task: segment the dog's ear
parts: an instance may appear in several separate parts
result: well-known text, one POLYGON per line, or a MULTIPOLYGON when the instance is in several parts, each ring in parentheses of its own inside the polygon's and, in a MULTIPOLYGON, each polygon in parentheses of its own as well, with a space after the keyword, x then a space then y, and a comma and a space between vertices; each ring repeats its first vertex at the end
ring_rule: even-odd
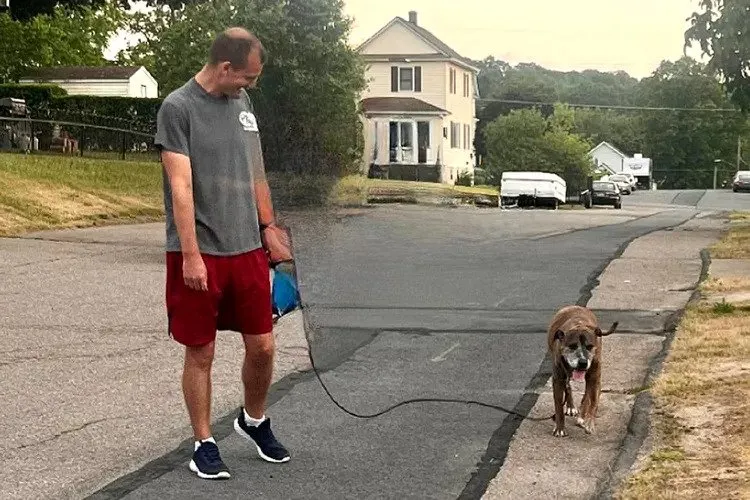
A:
POLYGON ((558 341, 562 341, 564 338, 564 333, 563 331, 558 329, 555 333, 554 335, 554 339, 558 341))
POLYGON ((612 325, 608 331, 604 332, 598 327, 595 329, 595 334, 599 337, 606 336, 610 335, 615 332, 615 331, 618 326, 619 322, 615 321, 612 325))

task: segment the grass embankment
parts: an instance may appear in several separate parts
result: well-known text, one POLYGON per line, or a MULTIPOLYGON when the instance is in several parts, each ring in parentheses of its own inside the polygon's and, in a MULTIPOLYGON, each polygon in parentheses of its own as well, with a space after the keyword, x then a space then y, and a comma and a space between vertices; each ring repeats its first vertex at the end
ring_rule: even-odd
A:
MULTIPOLYGON (((0 154, 0 236, 14 235, 29 231, 54 228, 77 227, 138 221, 160 220, 163 215, 161 166, 155 161, 128 161, 45 155, 0 154)), ((403 182, 369 179, 362 176, 352 176, 339 179, 310 176, 268 174, 275 204, 279 207, 316 207, 330 205, 360 206, 372 202, 416 202, 429 199, 447 198, 470 202, 477 196, 497 197, 497 189, 490 187, 473 187, 449 186, 432 183, 403 182)))
MULTIPOLYGON (((700 498, 750 498, 750 265, 742 275, 712 276, 701 284, 702 299, 689 307, 678 328, 669 354, 658 377, 652 386, 655 408, 653 424, 655 435, 654 449, 638 472, 626 481, 618 497, 623 499, 700 498)), ((750 213, 733 214, 731 228, 723 239, 710 249, 712 259, 750 259, 750 213)))

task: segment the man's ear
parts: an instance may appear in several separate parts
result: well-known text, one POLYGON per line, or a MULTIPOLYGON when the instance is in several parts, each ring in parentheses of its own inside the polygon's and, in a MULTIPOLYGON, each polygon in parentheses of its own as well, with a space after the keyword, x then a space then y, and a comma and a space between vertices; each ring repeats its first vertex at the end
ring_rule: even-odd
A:
POLYGON ((558 329, 555 333, 554 335, 554 339, 560 341, 562 341, 564 338, 564 333, 563 331, 558 329))

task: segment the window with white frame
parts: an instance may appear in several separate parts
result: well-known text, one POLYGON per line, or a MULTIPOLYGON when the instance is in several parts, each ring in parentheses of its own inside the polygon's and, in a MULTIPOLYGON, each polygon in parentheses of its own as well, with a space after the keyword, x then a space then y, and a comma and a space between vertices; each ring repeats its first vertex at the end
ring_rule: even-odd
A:
POLYGON ((468 150, 472 149, 471 148, 471 129, 470 125, 464 123, 463 128, 463 149, 468 150))
POLYGON ((145 85, 141 85, 140 87, 141 97, 145 98, 148 97, 147 90, 147 86, 145 85))
POLYGON ((455 69, 450 67, 449 72, 449 92, 452 94, 456 94, 457 90, 457 73, 455 69))
POLYGON ((451 144, 451 148, 460 148, 461 123, 452 122, 450 123, 451 129, 451 139, 450 137, 451 144))
POLYGON ((470 76, 468 73, 464 73, 463 78, 463 97, 469 97, 470 95, 470 76))
POLYGON ((391 66, 391 92, 421 92, 422 81, 422 75, 421 66, 391 66))

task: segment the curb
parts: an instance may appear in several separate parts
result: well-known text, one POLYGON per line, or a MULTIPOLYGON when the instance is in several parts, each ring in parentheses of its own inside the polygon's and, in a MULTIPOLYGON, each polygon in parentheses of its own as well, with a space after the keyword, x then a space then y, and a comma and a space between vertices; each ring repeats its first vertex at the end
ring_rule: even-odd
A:
MULTIPOLYGON (((608 473, 599 483, 593 498, 597 500, 612 499, 622 483, 630 474, 639 457, 643 456, 647 447, 643 445, 651 435, 652 416, 654 401, 650 392, 647 388, 636 395, 631 412, 631 417, 628 423, 625 436, 621 444, 619 453, 608 468, 608 473)), ((643 380, 642 387, 649 387, 662 371, 664 362, 669 353, 678 327, 684 315, 687 308, 700 300, 701 294, 699 286, 708 276, 711 260, 709 251, 705 248, 699 251, 702 263, 701 271, 694 290, 684 307, 674 313, 669 319, 665 328, 665 338, 661 351, 649 362, 649 368, 643 380)))

